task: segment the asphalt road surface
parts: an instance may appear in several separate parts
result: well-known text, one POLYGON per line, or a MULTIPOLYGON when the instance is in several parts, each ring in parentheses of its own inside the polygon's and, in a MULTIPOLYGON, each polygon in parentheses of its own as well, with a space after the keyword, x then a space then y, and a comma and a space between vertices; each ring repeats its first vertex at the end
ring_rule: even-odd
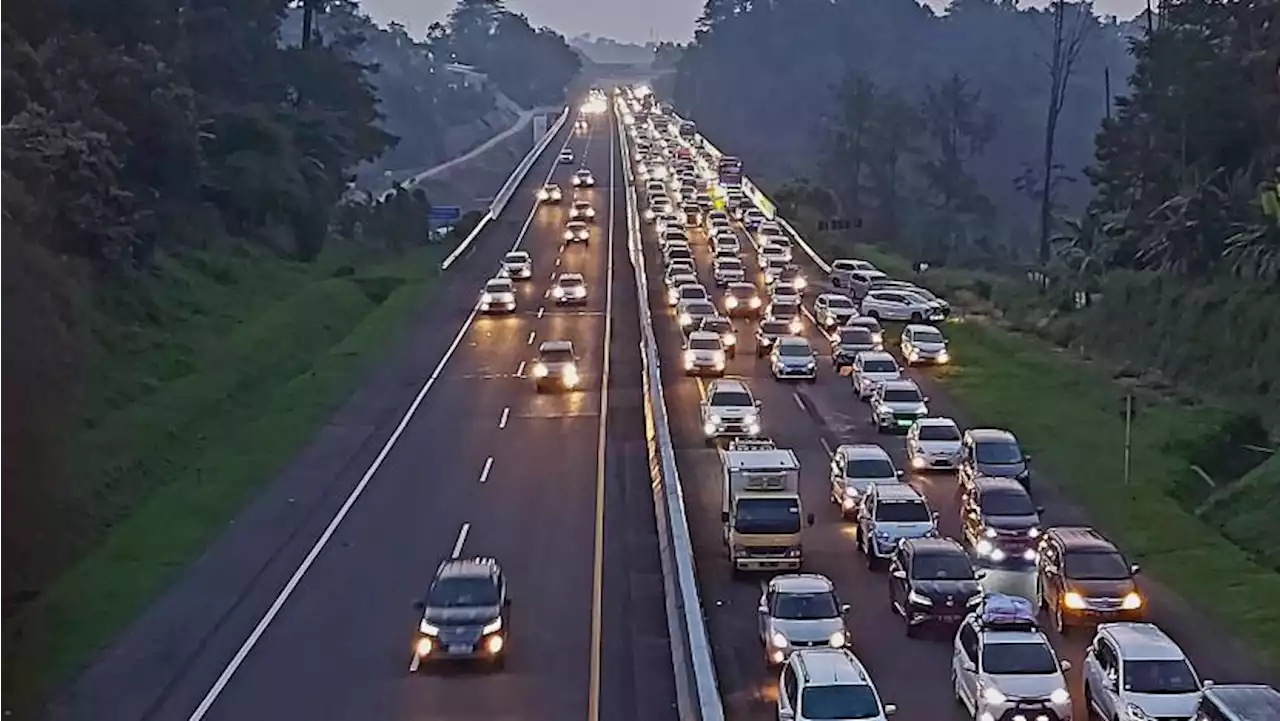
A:
MULTIPOLYGON (((130 650, 115 653, 57 716, 76 718, 225 720, 476 719, 653 719, 674 717, 674 689, 640 407, 636 289, 626 264, 625 210, 617 131, 603 115, 584 133, 566 127, 529 174, 501 219, 490 226, 447 279, 436 301, 410 329, 403 356, 416 362, 379 387, 400 393, 404 408, 382 414, 368 449, 357 455, 280 549, 256 549, 271 559, 233 608, 188 656, 169 656, 171 679, 145 709, 107 708, 110 686, 125 697, 130 650), (504 672, 430 667, 408 674, 418 614, 412 603, 424 595, 438 562, 452 556, 494 555, 504 567, 513 601, 509 659, 504 672), (473 311, 482 285, 514 244, 533 254, 534 279, 518 284, 518 312, 508 316, 476 316, 473 311), (526 371, 540 342, 571 339, 580 358, 581 392, 537 395, 526 371), (574 196, 591 200, 599 217, 589 244, 564 247, 561 235, 574 196), (583 273, 591 296, 583 307, 560 309, 547 298, 554 274, 569 271, 583 273), (563 204, 535 207, 535 191, 549 179, 566 189, 563 204), (569 178, 578 167, 591 168, 597 186, 575 193, 569 178), (576 164, 554 162, 562 145, 575 150, 576 164)), ((158 671, 137 664, 135 676, 158 671)), ((244 541, 244 563, 256 562, 244 541)))
MULTIPOLYGON (((831 450, 843 443, 876 443, 885 448, 940 515, 941 532, 958 539, 960 528, 955 476, 951 473, 914 474, 906 463, 903 436, 879 435, 871 424, 868 406, 856 397, 847 378, 838 376, 831 366, 830 343, 808 315, 805 334, 819 355, 817 383, 778 382, 770 374, 767 360, 755 357, 754 322, 735 318, 739 353, 728 362, 726 376, 745 379, 762 405, 763 434, 796 453, 801 465, 801 493, 806 512, 816 513, 817 525, 806 530, 804 571, 824 574, 833 580, 842 601, 852 605, 848 620, 852 650, 867 664, 885 702, 899 705, 898 718, 913 721, 940 721, 966 718, 952 694, 950 675, 951 633, 924 633, 912 640, 905 636, 903 621, 889 609, 886 572, 869 570, 855 546, 851 524, 843 521, 830 500, 828 478, 831 450)), ((721 467, 717 450, 705 445, 698 412, 706 382, 685 376, 678 361, 683 336, 668 305, 661 275, 663 266, 652 225, 644 224, 651 303, 654 308, 677 463, 687 502, 702 601, 706 612, 720 688, 730 720, 774 718, 778 671, 767 669, 757 627, 757 610, 766 576, 736 580, 732 576, 720 528, 721 467)), ((1154 608, 1153 619, 1175 635, 1205 677, 1221 681, 1260 681, 1258 668, 1216 645, 1204 620, 1171 598, 1168 606, 1154 608)), ((1074 664, 1067 676, 1077 719, 1085 719, 1080 671, 1090 633, 1079 629, 1066 638, 1052 637, 1059 655, 1074 664)), ((992 570, 983 583, 988 589, 1025 595, 1035 587, 1032 574, 992 570)), ((931 413, 963 420, 963 414, 947 402, 925 368, 908 371, 930 397, 931 413)), ((690 234, 699 276, 714 298, 719 298, 711 273, 712 254, 704 232, 694 229, 690 234)), ((807 309, 825 284, 825 274, 796 246, 795 259, 811 282, 803 300, 807 309)), ((1083 522, 1077 513, 1038 491, 1036 500, 1047 505, 1045 525, 1083 522)), ((748 278, 764 289, 749 236, 738 226, 748 278)), ((901 326, 886 325, 886 341, 895 340, 901 326)))

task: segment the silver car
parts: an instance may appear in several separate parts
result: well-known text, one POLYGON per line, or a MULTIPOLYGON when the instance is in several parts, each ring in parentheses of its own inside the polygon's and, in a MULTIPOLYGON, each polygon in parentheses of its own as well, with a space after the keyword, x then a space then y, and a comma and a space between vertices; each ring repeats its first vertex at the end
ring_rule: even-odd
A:
POLYGON ((596 212, 591 203, 585 200, 578 200, 573 202, 570 208, 569 215, 570 219, 579 219, 593 222, 596 216, 596 212))
POLYGON ((852 301, 846 296, 835 293, 822 293, 814 301, 813 312, 815 319, 819 326, 826 328, 841 326, 851 318, 858 315, 858 310, 852 301))
POLYGON ((765 648, 766 662, 772 665, 782 664, 794 650, 801 648, 822 647, 843 648, 849 641, 844 616, 851 610, 847 604, 840 604, 832 582, 824 576, 816 574, 785 574, 774 577, 763 591, 758 608, 760 639, 765 648))
POLYGON ((961 452, 961 432, 953 419, 943 417, 919 418, 908 430, 906 442, 906 450, 908 462, 914 470, 923 471, 936 469, 953 470, 957 468, 961 452))
POLYGON ((908 366, 927 363, 938 364, 947 364, 950 360, 946 340, 941 331, 932 326, 919 324, 909 324, 903 329, 900 340, 900 349, 908 366))
POLYGON ((831 270, 829 274, 829 281, 834 288, 847 288, 852 286, 852 273, 859 271, 876 271, 875 265, 867 261, 855 259, 837 259, 831 263, 831 270))
POLYGON ((496 278, 488 281, 485 285, 479 300, 479 312, 484 313, 510 313, 516 310, 516 299, 514 286, 511 280, 504 278, 496 278))
POLYGON ((882 447, 872 444, 842 444, 835 449, 831 463, 830 473, 831 501, 839 507, 842 518, 846 519, 855 514, 863 495, 871 485, 901 483, 904 475, 902 470, 896 469, 890 456, 882 447))
POLYGON ((861 300, 861 313, 879 320, 906 321, 917 324, 927 321, 940 321, 944 319, 944 314, 936 305, 908 290, 871 290, 861 300))
POLYGON ((505 254, 502 264, 503 269, 509 278, 521 280, 527 280, 531 278, 533 273, 532 260, 530 254, 526 251, 513 251, 505 254))
POLYGON ((734 282, 740 282, 744 280, 745 276, 745 270, 741 261, 736 258, 717 258, 714 262, 714 266, 713 275, 716 285, 720 287, 725 287, 734 282))
POLYGON ((881 351, 863 352, 856 355, 854 359, 851 377, 852 385, 859 398, 865 400, 871 397, 880 384, 888 381, 899 380, 902 376, 902 372, 896 360, 891 354, 881 351))
POLYGON ((589 227, 584 221, 576 220, 572 220, 567 223, 563 234, 563 239, 568 242, 588 242, 590 237, 590 231, 589 227))
POLYGON ((708 331, 695 331, 690 333, 684 345, 683 354, 683 366, 687 375, 708 375, 721 376, 725 373, 726 361, 726 353, 720 334, 708 331))
POLYGON ((816 358, 808 340, 802 337, 790 336, 779 339, 775 344, 770 354, 770 367, 773 375, 777 380, 800 379, 815 383, 817 369, 816 358))
POLYGON ((857 545, 864 555, 869 568, 876 568, 892 555, 899 541, 908 538, 922 538, 936 536, 938 515, 930 509, 922 494, 907 483, 881 485, 871 484, 862 495, 858 509, 855 529, 857 545))
POLYGON ((870 399, 872 422, 880 433, 884 433, 897 431, 904 432, 919 419, 928 415, 927 399, 913 381, 905 379, 880 382, 870 399))

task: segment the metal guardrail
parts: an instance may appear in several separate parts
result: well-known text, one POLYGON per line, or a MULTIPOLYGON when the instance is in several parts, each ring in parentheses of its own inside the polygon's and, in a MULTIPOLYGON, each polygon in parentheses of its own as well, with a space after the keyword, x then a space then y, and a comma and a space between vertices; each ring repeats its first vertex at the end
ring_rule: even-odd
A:
POLYGON ((625 128, 618 118, 618 127, 621 137, 626 188, 628 241, 629 257, 634 270, 639 302, 646 438, 658 528, 670 642, 672 649, 679 717, 689 721, 723 721, 724 714, 704 616, 697 586, 694 557, 682 487, 675 458, 661 379, 661 366, 650 306, 637 203, 625 128))
POLYGON ((567 105, 562 111, 558 118, 520 162, 498 191, 485 214, 473 229, 441 263, 441 270, 447 270, 475 240, 487 225, 498 217, 532 167, 564 125, 569 115, 570 109, 567 105))

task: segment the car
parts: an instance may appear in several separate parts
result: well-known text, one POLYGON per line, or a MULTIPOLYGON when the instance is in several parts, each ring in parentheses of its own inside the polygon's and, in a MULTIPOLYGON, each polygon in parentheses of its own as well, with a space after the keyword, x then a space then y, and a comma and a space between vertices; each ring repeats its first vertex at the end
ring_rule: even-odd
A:
POLYGON ((585 168, 581 168, 576 171, 572 177, 572 184, 576 187, 591 187, 595 185, 595 180, 593 175, 589 169, 585 168))
POLYGON ((1217 719, 1222 717, 1194 716, 1200 703, 1204 686, 1213 686, 1211 681, 1202 681, 1185 652, 1155 624, 1138 622, 1101 623, 1083 660, 1085 707, 1105 719, 1121 718, 1142 720, 1209 718, 1217 719))
POLYGON ((728 358, 735 358, 738 341, 736 332, 729 318, 719 315, 702 318, 698 326, 697 330, 716 333, 720 338, 728 358))
POLYGON ((480 313, 513 313, 516 309, 516 298, 514 285, 509 278, 495 278, 487 281, 480 295, 478 307, 480 313))
POLYGON ((771 302, 776 303, 800 305, 802 298, 798 290, 790 286, 776 284, 769 287, 771 302))
POLYGON ((881 324, 877 319, 864 316, 855 316, 848 319, 845 323, 843 327, 865 327, 873 333, 874 340, 878 344, 883 345, 883 330, 881 324))
POLYGON ((962 541, 970 551, 981 562, 993 565, 1011 565, 1017 567, 1027 567, 1036 563, 1038 556, 1038 540, 1041 534, 1040 514, 1043 508, 1036 506, 1025 489, 1012 479, 979 477, 961 487, 960 514, 962 541))
POLYGON ((759 315, 763 301, 755 285, 748 282, 731 282, 727 287, 724 294, 722 303, 726 313, 732 317, 745 316, 750 317, 759 315))
POLYGON ((713 252, 717 254, 726 251, 730 252, 735 257, 740 257, 741 251, 740 243, 737 237, 731 234, 716 234, 713 239, 713 252))
POLYGON ((674 308, 680 306, 682 302, 694 300, 705 300, 709 299, 709 295, 705 287, 697 283, 689 283, 675 287, 668 292, 668 297, 669 305, 674 308))
POLYGON ((684 217, 685 225, 689 227, 696 227, 702 224, 703 211, 698 205, 687 203, 682 206, 680 214, 684 217))
POLYGON ((779 289, 784 288, 792 288, 797 294, 802 293, 807 286, 807 282, 800 270, 799 266, 791 264, 788 259, 787 264, 778 274, 772 284, 775 292, 779 289))
POLYGON ((1134 578, 1141 569, 1135 564, 1130 564, 1115 546, 1092 527, 1059 526, 1050 528, 1042 534, 1038 549, 1036 597, 1039 607, 1046 611, 1054 628, 1064 636, 1071 627, 1117 621, 1142 621, 1145 615, 1145 600, 1134 578))
POLYGON ((762 211, 757 208, 752 207, 744 210, 742 221, 745 227, 752 231, 758 228, 761 223, 765 222, 766 217, 762 211))
POLYGON ((1037 623, 1034 610, 1026 599, 1002 594, 989 594, 961 623, 954 638, 951 667, 955 698, 976 719, 1046 718, 1065 721, 1072 718, 1072 705, 1064 673, 1072 668, 1066 660, 1059 660, 1049 640, 1037 623))
POLYGON ((1196 721, 1255 721, 1260 718, 1271 720, 1280 718, 1280 692, 1272 687, 1261 684, 1216 684, 1211 687, 1206 685, 1202 693, 1200 703, 1195 714, 1192 718, 1196 721))
POLYGON ((553 283, 551 290, 551 296, 557 305, 574 304, 581 304, 586 303, 588 295, 584 277, 581 273, 564 272, 560 274, 553 283))
POLYGON ((717 225, 730 226, 731 222, 727 213, 721 210, 710 208, 706 213, 704 221, 706 228, 710 233, 717 225))
POLYGON ((790 261, 787 250, 779 245, 770 243, 760 247, 757 256, 757 263, 763 269, 769 267, 771 261, 777 261, 782 265, 775 275, 774 280, 781 275, 781 271, 786 268, 790 261))
POLYGON ((539 346, 530 373, 535 383, 535 389, 539 394, 549 389, 558 390, 573 390, 579 387, 581 381, 577 365, 578 359, 571 342, 566 340, 543 341, 539 346))
POLYGON ((832 293, 822 293, 814 300, 813 313, 815 320, 820 327, 828 329, 842 326, 850 319, 857 316, 859 312, 852 300, 842 294, 832 293))
POLYGON ((665 249, 667 245, 673 242, 689 246, 689 238, 682 228, 668 228, 658 235, 659 246, 665 249))
POLYGON ((578 132, 583 133, 589 131, 590 127, 588 121, 584 119, 579 119, 575 121, 574 129, 578 132))
POLYGON ((833 584, 827 577, 818 574, 798 573, 778 575, 772 578, 762 592, 758 609, 759 637, 765 649, 766 663, 772 665, 782 664, 795 650, 816 647, 842 648, 848 644, 848 632, 845 625, 845 617, 850 611, 849 605, 840 603, 833 584))
POLYGON ((852 273, 859 271, 878 271, 873 264, 865 260, 849 259, 836 259, 831 264, 831 270, 829 274, 829 282, 832 287, 839 288, 852 287, 852 273))
POLYGON ((710 375, 721 376, 725 373, 726 359, 726 352, 719 334, 707 331, 696 330, 688 334, 684 342, 683 355, 683 366, 687 375, 710 375))
POLYGON ((511 600, 508 595, 505 575, 494 558, 477 557, 466 559, 451 558, 439 564, 426 596, 413 605, 422 612, 415 635, 414 652, 409 668, 410 673, 417 672, 423 663, 466 660, 486 662, 498 669, 504 668, 507 655, 511 600))
POLYGON ((731 222, 728 218, 711 220, 707 232, 709 236, 713 237, 733 232, 731 222))
POLYGON ((899 378, 880 382, 870 396, 871 420, 879 433, 898 432, 905 432, 920 418, 928 416, 927 399, 912 380, 899 378))
POLYGON ((1015 435, 1007 430, 991 428, 971 428, 963 434, 961 452, 958 471, 961 482, 980 476, 990 476, 1014 478, 1030 491, 1031 485, 1030 456, 1023 451, 1015 435))
MULTIPOLYGON (((673 206, 669 198, 665 196, 654 197, 645 211, 645 218, 656 222, 660 218, 672 215, 673 206)), ((659 225, 659 231, 665 226, 659 225)))
POLYGON ((565 148, 560 151, 558 158, 558 164, 570 164, 574 162, 575 157, 571 148, 565 148))
POLYGON ((904 619, 906 636, 911 637, 925 624, 958 625, 972 608, 982 601, 983 591, 980 582, 987 572, 975 569, 964 549, 954 540, 947 538, 913 538, 904 540, 893 553, 889 563, 889 599, 891 608, 904 619))
POLYGON ((874 290, 868 292, 861 300, 861 313, 873 318, 891 321, 908 321, 914 324, 924 323, 926 321, 940 321, 945 318, 940 310, 920 296, 907 291, 897 290, 874 290))
POLYGON ((717 316, 716 307, 708 300, 704 299, 683 300, 677 307, 677 321, 683 332, 687 334, 697 327, 703 318, 717 316))
POLYGON ((713 263, 713 277, 716 285, 720 287, 727 287, 730 283, 743 281, 745 277, 745 269, 741 261, 736 258, 717 258, 713 263))
POLYGON ((771 247, 781 249, 781 253, 778 256, 790 265, 794 259, 792 244, 790 238, 780 235, 772 235, 766 237, 762 247, 771 247))
POLYGON ((799 335, 804 328, 801 316, 801 305, 797 302, 784 302, 775 300, 766 308, 765 318, 787 321, 791 335, 799 335))
POLYGON ((811 383, 816 382, 816 357, 807 339, 799 336, 786 336, 775 342, 770 353, 770 370, 776 380, 800 379, 806 380, 811 383))
POLYGON ((766 285, 771 288, 788 264, 780 258, 770 258, 765 265, 761 266, 761 270, 765 280, 766 285))
POLYGON ((570 219, 579 219, 589 221, 594 221, 596 217, 596 212, 589 201, 583 200, 575 200, 570 208, 569 215, 570 219))
POLYGON ((693 202, 703 211, 704 215, 710 212, 715 206, 714 201, 708 193, 700 192, 695 195, 693 202))
POLYGON ((719 259, 740 261, 741 259, 739 255, 731 249, 725 248, 720 248, 713 251, 713 263, 719 259))
POLYGON ((551 203, 559 203, 563 197, 563 192, 558 184, 550 183, 541 187, 537 194, 537 198, 540 202, 551 203))
POLYGON ((692 274, 686 266, 681 265, 679 266, 672 266, 676 269, 674 273, 670 273, 666 275, 668 291, 668 302, 670 306, 674 307, 678 300, 678 289, 683 286, 688 285, 698 285, 699 282, 696 276, 692 274))
POLYGON ((943 334, 935 327, 929 325, 915 324, 908 324, 902 331, 900 339, 900 350, 908 367, 927 363, 941 365, 949 362, 950 358, 947 348, 947 342, 943 334))
POLYGON ((927 417, 918 419, 907 431, 906 444, 906 457, 911 468, 918 471, 941 470, 953 470, 957 467, 961 448, 961 433, 955 421, 945 417, 927 417))
POLYGON ((877 343, 872 332, 865 328, 849 326, 837 329, 829 336, 831 347, 833 367, 840 371, 847 367, 852 367, 858 355, 862 353, 882 350, 881 344, 877 343))
POLYGON ((531 279, 533 270, 531 255, 526 251, 519 250, 507 253, 504 257, 502 263, 502 268, 510 278, 518 280, 526 280, 531 279))
MULTIPOLYGON (((693 261, 690 259, 676 259, 666 265, 665 277, 669 279, 676 275, 685 274, 693 276, 694 280, 690 282, 698 282, 693 261)), ((669 287, 672 284, 668 283, 669 287)))
POLYGON ((903 471, 895 468, 891 456, 882 447, 872 444, 840 444, 833 453, 830 468, 830 499, 840 510, 842 519, 846 519, 855 514, 863 495, 871 485, 901 483, 904 475, 903 471))
POLYGON ((922 538, 936 536, 938 515, 932 511, 923 495, 907 483, 890 484, 871 484, 861 496, 855 512, 855 544, 863 554, 868 568, 874 569, 882 565, 891 555, 899 542, 908 538, 922 538))
POLYGON ((784 665, 778 685, 776 718, 788 721, 813 721, 817 719, 857 719, 867 721, 884 721, 897 712, 896 704, 883 703, 866 667, 846 648, 808 648, 794 652, 784 665))
POLYGON ((949 316, 951 309, 950 304, 930 291, 912 282, 892 279, 880 279, 871 281, 867 290, 892 289, 899 289, 908 291, 920 296, 937 307, 944 317, 949 316))
POLYGON ((654 219, 655 228, 658 233, 663 233, 668 229, 674 227, 682 227, 679 218, 668 210, 656 215, 654 219))
POLYGON ((645 188, 650 197, 662 196, 666 194, 666 185, 662 182, 658 180, 650 180, 645 183, 645 188))
POLYGON ((851 375, 851 382, 855 392, 861 400, 869 400, 881 383, 902 379, 902 372, 895 358, 889 353, 882 351, 864 352, 855 355, 851 375))
POLYGON ((756 228, 752 228, 752 239, 758 245, 764 245, 770 237, 780 237, 784 236, 782 229, 776 220, 766 220, 757 224, 756 228))
POLYGON ((590 228, 584 221, 578 220, 571 220, 566 224, 563 237, 566 242, 577 242, 588 243, 590 238, 590 228))
MULTIPOLYGON (((853 299, 857 301, 861 301, 869 291, 871 283, 880 279, 887 278, 887 275, 878 270, 870 269, 857 270, 847 273, 848 282, 847 286, 853 299)), ((846 287, 845 285, 837 286, 842 288, 846 287)))
POLYGON ((664 251, 664 263, 668 266, 673 263, 682 260, 686 260, 693 264, 694 260, 691 248, 687 245, 680 245, 672 243, 664 251))
POLYGON ((760 415, 761 403, 755 399, 746 383, 740 380, 720 379, 708 384, 705 395, 700 405, 700 413, 703 430, 709 444, 722 437, 750 437, 759 436, 762 428, 760 415))
POLYGON ((793 335, 791 324, 784 320, 765 318, 757 325, 756 334, 756 354, 758 358, 762 358, 770 354, 773 347, 780 339, 793 335))

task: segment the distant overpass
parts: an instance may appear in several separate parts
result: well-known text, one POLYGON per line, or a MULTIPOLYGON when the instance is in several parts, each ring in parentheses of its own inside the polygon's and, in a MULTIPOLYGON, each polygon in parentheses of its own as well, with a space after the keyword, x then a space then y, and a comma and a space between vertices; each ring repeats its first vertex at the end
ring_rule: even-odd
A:
POLYGON ((653 68, 650 63, 590 62, 584 60, 582 74, 587 77, 624 81, 649 79, 672 72, 671 68, 659 69, 653 68))

